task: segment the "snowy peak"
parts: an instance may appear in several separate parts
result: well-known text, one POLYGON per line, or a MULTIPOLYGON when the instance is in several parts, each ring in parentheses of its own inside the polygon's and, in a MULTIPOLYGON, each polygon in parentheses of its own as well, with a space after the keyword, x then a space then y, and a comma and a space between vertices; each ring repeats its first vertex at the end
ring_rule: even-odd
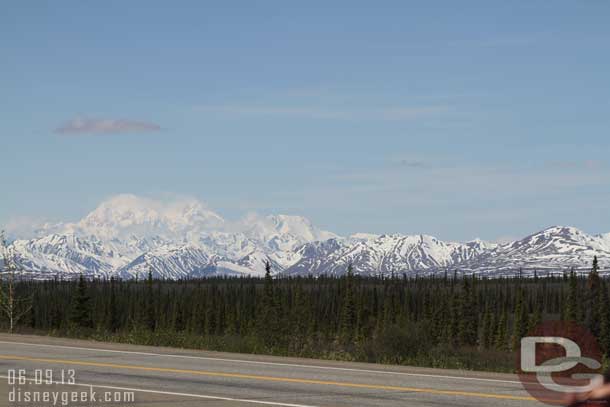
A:
POLYGON ((134 195, 119 195, 103 202, 79 223, 84 226, 99 227, 110 227, 140 225, 148 223, 154 223, 161 220, 161 214, 153 208, 153 204, 147 200, 138 197, 134 195))
POLYGON ((297 237, 306 242, 325 240, 338 237, 333 233, 321 230, 313 226, 313 225, 309 220, 302 216, 280 215, 271 215, 267 217, 274 225, 276 231, 282 235, 289 234, 297 237))
POLYGON ((100 276, 106 275, 112 272, 116 266, 122 263, 121 255, 104 246, 102 242, 94 238, 83 239, 73 235, 65 235, 53 234, 37 239, 29 240, 19 240, 14 242, 13 246, 17 262, 25 269, 34 274, 50 275, 67 274, 84 274, 100 276))
POLYGON ((567 253, 577 251, 607 251, 610 249, 606 244, 605 240, 599 237, 589 235, 576 228, 572 227, 553 226, 518 241, 512 243, 506 246, 506 250, 515 252, 534 253, 567 253))
POLYGON ((265 261, 270 261, 276 274, 297 262, 301 257, 295 250, 303 244, 336 236, 317 228, 307 219, 301 216, 277 215, 262 216, 253 214, 238 222, 227 222, 220 216, 195 199, 182 199, 168 202, 144 198, 129 194, 124 194, 109 198, 78 222, 54 224, 39 230, 37 238, 15 242, 22 268, 42 276, 65 274, 109 275, 116 273, 124 277, 133 277, 152 269, 155 275, 177 278, 219 274, 263 274, 265 261))
POLYGON ((301 250, 302 258, 288 270, 289 275, 302 273, 317 275, 323 274, 334 275, 340 275, 345 273, 347 266, 351 264, 355 273, 364 275, 377 274, 389 275, 415 271, 435 271, 465 260, 473 258, 487 249, 487 245, 482 242, 467 244, 444 242, 432 236, 426 235, 403 235, 394 234, 380 236, 366 235, 347 239, 345 243, 340 243, 335 240, 329 240, 327 244, 315 243, 304 246, 301 250), (319 256, 324 256, 324 260, 320 261, 319 256))
POLYGON ((607 269, 610 262, 610 244, 601 236, 593 236, 573 227, 553 226, 511 243, 498 246, 458 265, 461 269, 482 272, 490 272, 502 274, 508 274, 516 272, 521 268, 528 275, 535 271, 544 271, 562 272, 573 268, 586 271, 590 268, 593 257, 597 256, 603 268, 607 269))
POLYGON ((233 226, 234 233, 216 233, 205 238, 208 243, 210 239, 231 250, 223 252, 230 258, 235 259, 240 258, 238 264, 247 265, 257 274, 261 274, 261 265, 267 260, 271 261, 274 271, 278 272, 287 268, 298 262, 301 257, 297 249, 304 244, 336 237, 335 234, 318 229, 307 219, 301 216, 279 215, 260 216, 256 214, 250 214, 233 226), (252 253, 257 253, 257 258, 262 261, 246 260, 242 259, 247 256, 252 257, 252 253), (233 244, 226 244, 233 240, 233 244))
POLYGON ((167 206, 163 213, 167 222, 172 224, 181 226, 198 225, 202 227, 217 228, 222 226, 225 221, 221 216, 206 208, 201 202, 194 200, 187 200, 176 203, 167 206))
POLYGON ((167 204, 161 202, 126 194, 116 196, 104 202, 75 225, 75 230, 91 234, 101 235, 107 238, 114 237, 125 237, 130 235, 143 236, 165 235, 175 237, 180 234, 188 235, 191 230, 201 231, 207 228, 219 228, 225 223, 222 217, 204 207, 200 202, 191 199, 181 200, 167 204))
MULTIPOLYGON (((332 274, 336 269, 337 263, 340 259, 342 251, 349 247, 342 240, 336 239, 328 239, 330 240, 307 243, 298 248, 296 252, 297 261, 284 272, 288 275, 309 275, 332 274)), ((346 265, 341 263, 341 267, 346 265)))
POLYGON ((317 228, 307 219, 301 216, 279 215, 271 215, 263 217, 256 214, 250 214, 237 225, 237 229, 243 231, 244 235, 253 241, 261 243, 270 250, 275 251, 293 251, 299 246, 306 243, 315 241, 326 240, 337 236, 330 232, 323 231, 317 228))

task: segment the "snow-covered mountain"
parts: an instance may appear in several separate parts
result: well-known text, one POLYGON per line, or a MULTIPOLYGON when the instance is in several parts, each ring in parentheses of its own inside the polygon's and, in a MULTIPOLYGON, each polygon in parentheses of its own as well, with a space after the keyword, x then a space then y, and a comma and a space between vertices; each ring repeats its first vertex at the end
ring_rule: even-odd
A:
POLYGON ((157 248, 143 254, 118 270, 117 274, 122 278, 145 278, 151 271, 154 278, 177 279, 206 277, 222 275, 248 275, 250 270, 240 268, 233 263, 222 258, 201 248, 190 245, 170 245, 157 248))
POLYGON ((102 203, 78 222, 45 224, 36 229, 36 237, 24 240, 15 240, 11 247, 22 269, 38 277, 66 276, 84 274, 95 276, 107 276, 117 274, 124 278, 146 275, 150 269, 156 277, 180 278, 221 274, 236 275, 264 275, 264 263, 269 260, 275 273, 282 271, 300 259, 297 249, 306 243, 337 237, 332 233, 318 229, 307 219, 300 216, 279 215, 261 216, 252 213, 240 221, 229 222, 196 200, 182 199, 167 203, 130 195, 118 195, 102 203))
POLYGON ((113 272, 114 268, 121 264, 120 254, 105 247, 103 243, 95 237, 81 238, 71 234, 52 234, 38 239, 28 240, 19 240, 14 242, 12 248, 15 254, 16 260, 23 268, 30 272, 43 275, 47 273, 54 274, 58 273, 104 275, 113 272))
POLYGON ((270 262, 274 273, 289 275, 339 275, 345 273, 348 265, 352 263, 355 273, 366 275, 414 273, 434 273, 457 269, 466 272, 498 274, 515 273, 518 269, 563 271, 570 268, 585 269, 590 267, 593 256, 597 255, 603 268, 610 266, 610 233, 593 236, 571 227, 552 227, 514 242, 500 245, 477 240, 464 243, 442 241, 429 235, 379 235, 359 233, 344 238, 320 229, 302 216, 276 215, 262 216, 251 214, 238 221, 227 221, 198 201, 191 199, 182 199, 167 203, 130 195, 119 195, 104 202, 82 219, 74 223, 45 224, 37 228, 35 238, 16 240, 9 246, 21 270, 34 278, 73 277, 82 274, 93 276, 119 276, 123 278, 145 277, 150 270, 157 277, 176 279, 220 275, 263 275, 265 262, 270 262))
MULTIPOLYGON (((331 268, 334 268, 333 259, 337 259, 341 253, 348 249, 350 245, 346 242, 340 239, 333 238, 325 241, 312 242, 304 245, 297 249, 297 254, 298 260, 284 272, 289 275, 313 275, 328 274, 332 273, 331 268)), ((345 269, 345 263, 341 264, 342 269, 345 269)))
POLYGON ((607 268, 610 263, 610 245, 606 235, 597 236, 589 235, 573 227, 566 227, 554 226, 541 231, 514 242, 499 246, 461 264, 461 269, 482 272, 509 273, 522 268, 531 273, 534 269, 540 272, 566 270, 573 267, 582 270, 586 270, 590 268, 593 257, 597 256, 603 268, 607 268))
POLYGON ((493 249, 495 245, 483 242, 479 240, 466 243, 443 242, 431 236, 423 235, 404 236, 400 235, 382 235, 377 237, 353 238, 351 244, 342 244, 335 240, 322 243, 312 243, 305 246, 301 260, 289 269, 288 273, 300 274, 305 273, 317 275, 324 274, 339 275, 344 273, 348 265, 352 264, 355 273, 366 275, 376 274, 389 275, 415 271, 437 271, 475 258, 486 251, 493 249))

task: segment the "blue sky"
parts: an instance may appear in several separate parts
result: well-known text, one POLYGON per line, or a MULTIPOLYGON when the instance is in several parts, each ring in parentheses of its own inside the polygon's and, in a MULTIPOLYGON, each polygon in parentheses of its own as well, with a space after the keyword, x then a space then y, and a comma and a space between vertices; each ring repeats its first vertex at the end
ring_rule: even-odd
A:
POLYGON ((151 196, 185 195, 199 198, 226 218, 238 218, 246 212, 303 214, 322 227, 343 234, 361 231, 380 233, 429 233, 444 239, 494 239, 521 236, 553 224, 572 225, 591 233, 610 232, 610 2, 596 1, 344 2, 190 2, 120 1, 4 2, 0 20, 0 139, 1 225, 17 217, 76 220, 109 196, 123 192, 151 196))

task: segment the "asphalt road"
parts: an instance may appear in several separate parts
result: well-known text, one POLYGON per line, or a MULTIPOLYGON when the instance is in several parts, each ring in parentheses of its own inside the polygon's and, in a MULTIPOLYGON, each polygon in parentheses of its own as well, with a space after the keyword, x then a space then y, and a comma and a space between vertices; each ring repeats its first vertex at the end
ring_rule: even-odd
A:
POLYGON ((61 405, 62 392, 95 392, 96 402, 92 404, 82 399, 67 405, 126 406, 220 406, 226 407, 260 405, 303 407, 358 406, 526 406, 543 405, 530 398, 514 375, 495 374, 301 359, 209 352, 103 343, 30 336, 0 335, 0 406, 50 405, 54 403, 24 403, 23 396, 27 393, 58 392, 58 402, 54 405, 61 405), (21 368, 29 379, 26 384, 9 384, 9 378, 14 370, 17 381, 21 368), (44 381, 47 377, 47 370, 51 370, 55 384, 39 384, 34 381, 37 375, 44 381), (76 384, 68 384, 73 371, 76 384), (102 397, 116 398, 117 401, 107 402, 102 397), (64 372, 64 385, 59 383, 64 372), (20 394, 23 398, 21 403, 16 399, 20 394), (135 402, 129 398, 132 391, 135 402))

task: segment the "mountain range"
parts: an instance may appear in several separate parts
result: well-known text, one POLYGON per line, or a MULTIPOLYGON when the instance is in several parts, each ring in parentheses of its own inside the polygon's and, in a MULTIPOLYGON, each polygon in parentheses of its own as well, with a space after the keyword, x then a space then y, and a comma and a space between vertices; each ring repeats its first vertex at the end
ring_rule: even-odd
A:
POLYGON ((70 278, 80 275, 103 277, 116 276, 126 279, 145 276, 151 270, 154 277, 171 279, 229 275, 263 275, 265 262, 270 262, 274 274, 289 275, 342 275, 351 263, 356 274, 373 275, 432 274, 457 271, 494 275, 511 275, 522 269, 524 273, 563 272, 572 268, 588 270, 595 255, 604 269, 610 264, 610 234, 590 235, 572 227, 554 226, 512 242, 500 244, 476 240, 465 242, 447 242, 428 235, 379 235, 360 233, 349 236, 341 236, 319 229, 303 216, 277 215, 261 216, 252 214, 239 221, 227 221, 197 200, 184 199, 166 203, 132 195, 118 195, 104 202, 78 222, 39 225, 30 236, 16 234, 7 249, 24 275, 39 279, 59 277, 70 278))

